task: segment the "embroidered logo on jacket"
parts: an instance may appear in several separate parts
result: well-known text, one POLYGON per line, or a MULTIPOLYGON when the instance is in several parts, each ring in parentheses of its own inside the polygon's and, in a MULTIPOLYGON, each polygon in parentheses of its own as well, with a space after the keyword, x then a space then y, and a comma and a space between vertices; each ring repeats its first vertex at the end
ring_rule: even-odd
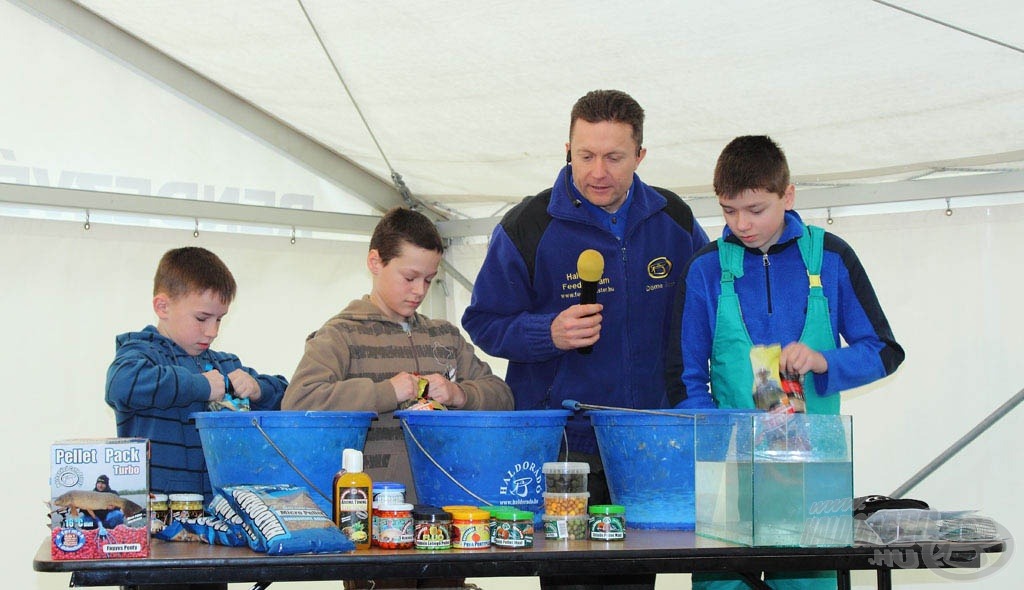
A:
POLYGON ((671 261, 666 257, 662 256, 651 260, 647 266, 648 275, 653 279, 662 279, 667 278, 671 271, 672 267, 671 261))

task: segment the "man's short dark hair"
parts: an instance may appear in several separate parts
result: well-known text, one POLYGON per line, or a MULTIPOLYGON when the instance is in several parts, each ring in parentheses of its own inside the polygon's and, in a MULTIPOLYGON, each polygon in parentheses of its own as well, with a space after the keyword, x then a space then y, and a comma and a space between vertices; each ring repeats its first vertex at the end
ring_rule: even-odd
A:
POLYGON ((218 295, 223 303, 230 303, 236 294, 237 286, 232 274, 225 264, 213 253, 201 247, 184 247, 167 251, 160 260, 154 279, 154 296, 160 293, 164 293, 173 299, 193 293, 203 293, 208 290, 218 295))
POLYGON ((607 121, 624 123, 630 125, 632 129, 632 136, 638 148, 643 145, 643 133, 644 111, 637 101, 625 92, 614 90, 592 90, 578 100, 573 107, 571 112, 570 133, 570 142, 575 123, 579 119, 592 123, 607 121))
POLYGON ((747 190, 763 189, 774 194, 783 195, 790 184, 790 173, 786 158, 782 150, 769 136, 757 135, 735 137, 722 151, 715 167, 713 183, 715 194, 721 197, 732 198, 747 190))
POLYGON ((383 264, 387 264, 392 259, 400 255, 402 244, 407 242, 424 249, 443 253, 444 247, 442 239, 434 223, 422 213, 403 207, 394 207, 388 211, 378 223, 371 237, 369 250, 376 249, 383 264))

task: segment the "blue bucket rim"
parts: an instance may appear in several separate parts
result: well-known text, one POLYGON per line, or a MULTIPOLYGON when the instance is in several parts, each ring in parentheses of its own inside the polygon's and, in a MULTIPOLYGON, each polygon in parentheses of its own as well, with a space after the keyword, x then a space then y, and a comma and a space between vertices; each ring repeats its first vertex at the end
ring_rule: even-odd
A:
POLYGON ((254 419, 262 426, 278 428, 284 427, 317 428, 329 427, 338 425, 347 426, 368 427, 373 419, 377 419, 377 413, 372 411, 299 411, 278 410, 274 411, 248 411, 242 412, 220 411, 190 413, 189 418, 195 421, 197 428, 234 428, 251 425, 254 419))
POLYGON ((654 426, 661 425, 673 425, 677 424, 688 426, 694 424, 695 411, 683 409, 658 409, 659 414, 651 414, 621 410, 588 410, 584 412, 584 416, 590 419, 592 424, 596 427, 601 426, 623 426, 646 425, 654 426), (670 416, 665 414, 678 414, 679 416, 670 416))
POLYGON ((471 410, 430 411, 420 410, 402 410, 394 412, 394 418, 399 419, 406 423, 419 425, 442 424, 446 422, 458 422, 461 426, 471 425, 502 426, 506 427, 519 426, 524 422, 528 422, 532 426, 564 426, 572 412, 564 409, 553 409, 549 410, 513 410, 509 411, 471 410))

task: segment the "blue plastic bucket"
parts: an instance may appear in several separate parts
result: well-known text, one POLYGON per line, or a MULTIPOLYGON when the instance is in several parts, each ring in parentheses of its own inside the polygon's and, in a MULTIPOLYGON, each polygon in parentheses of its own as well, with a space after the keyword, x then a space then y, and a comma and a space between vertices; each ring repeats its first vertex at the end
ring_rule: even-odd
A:
POLYGON ((220 412, 195 413, 191 415, 199 431, 211 482, 215 489, 230 485, 267 484, 290 484, 304 487, 326 514, 331 515, 333 477, 341 467, 341 455, 344 448, 363 449, 370 423, 376 416, 376 412, 280 411, 220 412))
POLYGON ((612 501, 626 508, 626 523, 629 528, 648 529, 693 530, 695 526, 694 491, 694 421, 692 411, 667 409, 657 411, 665 414, 647 414, 623 411, 591 411, 586 413, 594 427, 612 501))
POLYGON ((408 410, 396 412, 395 417, 401 420, 419 503, 437 506, 454 505, 507 505, 534 512, 538 523, 544 510, 543 496, 545 481, 542 469, 543 463, 557 460, 563 437, 564 428, 571 413, 567 410, 481 411, 436 411, 408 410))

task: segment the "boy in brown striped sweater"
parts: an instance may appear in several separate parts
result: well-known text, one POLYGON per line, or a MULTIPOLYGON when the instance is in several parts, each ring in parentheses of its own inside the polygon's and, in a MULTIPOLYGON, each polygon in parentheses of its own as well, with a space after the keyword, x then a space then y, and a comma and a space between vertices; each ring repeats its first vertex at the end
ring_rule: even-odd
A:
POLYGON ((513 410, 513 398, 509 386, 475 355, 473 347, 451 322, 430 319, 416 312, 437 273, 443 251, 443 242, 434 224, 419 212, 396 207, 385 214, 371 237, 366 264, 372 276, 371 293, 353 302, 306 339, 305 350, 286 391, 281 409, 289 410, 375 411, 380 415, 369 431, 364 451, 364 469, 374 481, 396 481, 406 485, 408 502, 416 502, 409 460, 399 422, 388 415, 417 398, 419 379, 427 379, 430 398, 453 410, 513 410))

